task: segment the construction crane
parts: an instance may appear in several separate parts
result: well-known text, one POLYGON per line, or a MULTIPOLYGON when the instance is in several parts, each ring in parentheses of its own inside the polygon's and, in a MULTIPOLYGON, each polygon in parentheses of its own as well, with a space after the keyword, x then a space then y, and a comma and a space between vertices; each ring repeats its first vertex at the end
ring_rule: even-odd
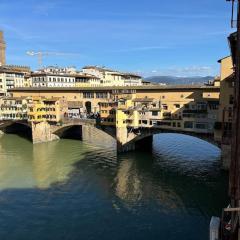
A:
POLYGON ((43 59, 44 56, 54 55, 57 56, 70 56, 77 55, 79 54, 67 53, 51 52, 40 52, 42 51, 36 52, 32 51, 28 51, 25 53, 29 56, 34 56, 32 57, 37 56, 38 58, 38 67, 40 68, 42 67, 43 59))

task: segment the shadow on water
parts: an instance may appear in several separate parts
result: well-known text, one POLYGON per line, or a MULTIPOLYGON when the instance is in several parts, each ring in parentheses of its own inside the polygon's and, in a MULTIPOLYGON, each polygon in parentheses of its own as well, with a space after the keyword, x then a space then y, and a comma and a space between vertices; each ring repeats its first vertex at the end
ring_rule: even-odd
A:
POLYGON ((210 216, 214 214, 220 214, 221 207, 226 204, 227 176, 219 169, 219 150, 208 144, 180 136, 164 135, 154 137, 153 149, 152 153, 137 152, 124 154, 117 157, 115 149, 94 147, 83 143, 79 141, 65 140, 33 146, 25 142, 20 145, 20 140, 7 135, 0 140, 0 170, 0 183, 6 181, 1 186, 0 198, 0 239, 119 239, 208 239, 208 227, 210 216), (10 179, 16 169, 17 177, 10 179), (195 150, 191 150, 189 143, 193 147, 199 146, 195 150), (16 160, 23 163, 17 164, 16 160), (13 150, 12 145, 17 147, 13 150), (16 181, 21 183, 16 185, 16 181))

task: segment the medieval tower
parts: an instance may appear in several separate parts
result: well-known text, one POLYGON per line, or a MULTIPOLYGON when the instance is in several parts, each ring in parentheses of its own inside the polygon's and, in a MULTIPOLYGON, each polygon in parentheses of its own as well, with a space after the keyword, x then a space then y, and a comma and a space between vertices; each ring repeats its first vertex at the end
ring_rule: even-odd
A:
POLYGON ((6 44, 4 40, 3 32, 1 30, 0 33, 0 66, 3 65, 7 64, 6 63, 5 50, 6 52, 6 44))

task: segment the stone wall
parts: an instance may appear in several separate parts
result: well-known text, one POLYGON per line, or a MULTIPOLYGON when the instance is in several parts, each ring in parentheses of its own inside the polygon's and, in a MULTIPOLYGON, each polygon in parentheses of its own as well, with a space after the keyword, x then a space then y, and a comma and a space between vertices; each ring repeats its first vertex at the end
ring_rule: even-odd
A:
POLYGON ((96 126, 88 125, 82 125, 82 140, 91 144, 98 146, 110 146, 108 147, 115 146, 116 144, 116 139, 115 139, 111 136, 102 130, 95 127, 96 126))
POLYGON ((60 138, 56 135, 52 134, 51 130, 51 126, 46 122, 42 122, 40 123, 32 123, 32 138, 33 144, 57 140, 60 138))

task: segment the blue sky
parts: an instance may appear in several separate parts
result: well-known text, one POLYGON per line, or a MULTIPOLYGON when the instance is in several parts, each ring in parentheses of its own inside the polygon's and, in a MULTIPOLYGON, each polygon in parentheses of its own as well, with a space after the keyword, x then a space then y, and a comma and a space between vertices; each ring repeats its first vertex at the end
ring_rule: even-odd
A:
POLYGON ((4 30, 7 47, 7 64, 15 64, 28 65, 35 69, 37 68, 37 58, 26 56, 26 50, 68 53, 67 55, 49 56, 44 58, 44 65, 75 66, 79 68, 85 65, 102 65, 125 71, 137 72, 145 76, 156 75, 174 75, 178 76, 215 75, 219 73, 218 59, 229 54, 226 38, 233 29, 230 28, 230 4, 224 0, 174 0, 168 1, 156 0, 42 0, 0 0, 0 29, 4 30))

